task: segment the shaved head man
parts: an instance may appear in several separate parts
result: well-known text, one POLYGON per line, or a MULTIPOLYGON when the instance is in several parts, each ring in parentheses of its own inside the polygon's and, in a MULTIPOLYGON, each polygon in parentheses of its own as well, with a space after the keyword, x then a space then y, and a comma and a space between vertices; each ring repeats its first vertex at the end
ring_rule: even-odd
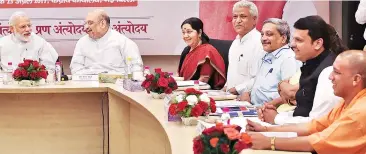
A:
POLYGON ((98 39, 104 36, 108 31, 110 24, 110 19, 106 12, 104 10, 98 9, 88 13, 85 24, 84 24, 86 32, 89 36, 90 38, 94 39, 98 39))
POLYGON ((335 95, 343 98, 343 100, 339 103, 326 115, 322 117, 314 119, 308 123, 270 127, 266 127, 248 120, 247 129, 252 139, 253 149, 267 149, 289 151, 306 151, 311 152, 315 151, 320 154, 335 153, 335 154, 352 153, 366 153, 366 142, 365 138, 366 124, 366 58, 366 52, 357 50, 349 50, 351 51, 346 51, 337 56, 337 57, 333 64, 333 70, 329 77, 332 82, 335 95), (266 137, 259 133, 260 131, 281 132, 296 132, 299 137, 291 138, 273 138, 266 137))

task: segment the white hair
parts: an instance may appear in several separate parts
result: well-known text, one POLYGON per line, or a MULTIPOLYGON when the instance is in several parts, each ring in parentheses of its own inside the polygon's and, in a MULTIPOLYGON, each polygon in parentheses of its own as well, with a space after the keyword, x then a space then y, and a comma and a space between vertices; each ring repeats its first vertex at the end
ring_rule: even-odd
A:
POLYGON ((249 11, 252 16, 257 17, 258 17, 258 10, 256 5, 252 2, 244 0, 242 0, 237 2, 236 2, 233 7, 233 10, 237 8, 245 7, 249 8, 249 11))
POLYGON ((15 12, 14 12, 9 19, 9 26, 15 26, 15 22, 18 18, 23 17, 28 17, 28 16, 25 12, 19 11, 15 12))
POLYGON ((290 28, 287 22, 284 20, 276 18, 269 18, 263 22, 263 25, 267 23, 270 23, 275 24, 277 29, 280 34, 280 35, 284 35, 288 38, 286 38, 286 42, 289 43, 290 39, 290 28))

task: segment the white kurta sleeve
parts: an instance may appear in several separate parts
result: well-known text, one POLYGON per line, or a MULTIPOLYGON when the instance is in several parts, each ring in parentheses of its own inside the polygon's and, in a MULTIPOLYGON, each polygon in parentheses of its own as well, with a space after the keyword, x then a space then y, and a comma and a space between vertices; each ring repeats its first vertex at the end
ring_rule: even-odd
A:
POLYGON ((265 54, 265 52, 264 52, 261 44, 257 44, 253 51, 255 53, 253 59, 249 65, 249 70, 250 80, 248 80, 236 86, 235 87, 236 91, 240 94, 244 93, 245 92, 249 92, 251 91, 255 81, 255 78, 260 68, 262 63, 262 59, 265 54))
MULTIPOLYGON (((293 117, 292 114, 286 114, 282 113, 277 115, 275 118, 275 123, 280 125, 284 124, 297 123, 301 123, 308 122, 313 119, 316 118, 320 117, 328 113, 331 109, 335 107, 335 105, 341 101, 341 98, 334 95, 334 94, 331 81, 328 78, 334 67, 330 66, 323 70, 319 76, 317 85, 312 109, 309 114, 309 117, 293 117)), ((289 112, 287 113, 291 113, 293 112, 289 112)))
POLYGON ((140 54, 139 49, 136 43, 133 41, 127 38, 126 37, 124 45, 121 50, 123 53, 120 54, 125 55, 125 60, 124 58, 126 65, 127 63, 127 58, 130 57, 131 59, 132 67, 131 71, 134 72, 142 72, 143 70, 143 62, 140 54))
POLYGON ((44 66, 45 64, 46 69, 55 69, 55 64, 58 58, 58 54, 51 44, 45 41, 44 41, 42 49, 39 54, 40 54, 40 64, 41 62, 44 66))
POLYGON ((360 0, 360 3, 356 12, 355 15, 356 22, 360 24, 365 24, 366 22, 366 0, 360 0))
POLYGON ((84 74, 86 73, 85 70, 86 69, 85 64, 85 55, 83 55, 82 49, 80 43, 81 42, 78 42, 75 47, 73 56, 70 64, 71 74, 84 74))
MULTIPOLYGON (((299 70, 298 64, 296 63, 298 63, 294 57, 289 57, 285 59, 281 65, 281 69, 280 67, 281 73, 281 80, 289 79, 291 77, 299 70)), ((293 52, 292 50, 291 52, 293 52)))

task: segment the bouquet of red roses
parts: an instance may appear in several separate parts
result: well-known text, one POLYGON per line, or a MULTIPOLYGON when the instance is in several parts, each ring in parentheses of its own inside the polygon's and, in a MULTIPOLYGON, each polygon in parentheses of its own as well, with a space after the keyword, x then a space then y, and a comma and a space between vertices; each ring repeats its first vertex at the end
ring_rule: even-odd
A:
POLYGON ((13 75, 12 75, 15 81, 29 80, 34 81, 38 81, 43 78, 46 79, 48 75, 48 73, 45 66, 41 64, 37 61, 26 59, 23 62, 18 64, 18 68, 14 71, 13 75))
POLYGON ((194 138, 193 143, 193 148, 194 154, 238 154, 244 149, 250 148, 252 144, 251 143, 251 137, 246 133, 240 133, 241 127, 236 125, 225 125, 225 127, 222 123, 218 123, 214 126, 210 128, 205 129, 202 133, 202 134, 194 138))
POLYGON ((206 93, 203 93, 192 88, 189 88, 185 90, 185 94, 181 94, 177 95, 173 100, 172 98, 171 104, 169 107, 169 114, 174 116, 178 114, 182 117, 196 117, 204 115, 208 115, 210 113, 215 113, 216 111, 216 105, 214 99, 210 98, 206 93))
POLYGON ((142 82, 141 86, 145 88, 147 92, 147 93, 154 92, 160 94, 164 93, 166 94, 170 94, 175 90, 179 87, 178 86, 174 78, 170 76, 167 72, 163 72, 159 71, 160 72, 155 72, 154 74, 150 74, 146 75, 146 79, 142 82))

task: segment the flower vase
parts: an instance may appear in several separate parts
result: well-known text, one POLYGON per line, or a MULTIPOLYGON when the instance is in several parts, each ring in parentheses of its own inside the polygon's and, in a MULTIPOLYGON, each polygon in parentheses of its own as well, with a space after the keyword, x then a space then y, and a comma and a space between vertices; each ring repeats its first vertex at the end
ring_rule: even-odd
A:
POLYGON ((27 80, 22 80, 18 82, 18 85, 25 87, 32 87, 39 86, 39 84, 40 86, 39 81, 27 80))
POLYGON ((166 95, 167 94, 163 93, 159 94, 154 92, 150 92, 150 93, 152 97, 152 98, 157 99, 164 99, 166 95))
POLYGON ((203 120, 204 122, 207 117, 205 116, 200 116, 198 117, 181 117, 182 121, 183 124, 187 126, 193 126, 197 125, 198 121, 199 120, 203 120))

